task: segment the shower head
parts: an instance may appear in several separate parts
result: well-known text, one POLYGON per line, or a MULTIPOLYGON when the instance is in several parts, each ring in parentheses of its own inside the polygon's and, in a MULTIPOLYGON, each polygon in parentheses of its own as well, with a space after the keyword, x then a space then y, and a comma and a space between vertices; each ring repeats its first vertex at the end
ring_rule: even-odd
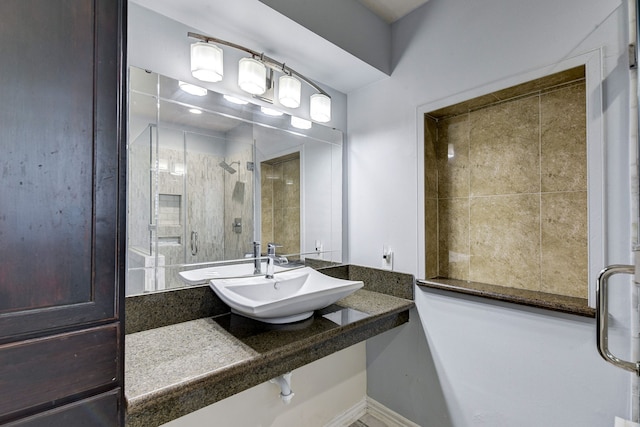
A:
MULTIPOLYGON (((235 169, 224 161, 223 161, 219 163, 219 166, 223 168, 223 169, 231 174, 232 174, 236 173, 236 169, 235 169)), ((238 163, 240 162, 233 162, 230 164, 238 163)))

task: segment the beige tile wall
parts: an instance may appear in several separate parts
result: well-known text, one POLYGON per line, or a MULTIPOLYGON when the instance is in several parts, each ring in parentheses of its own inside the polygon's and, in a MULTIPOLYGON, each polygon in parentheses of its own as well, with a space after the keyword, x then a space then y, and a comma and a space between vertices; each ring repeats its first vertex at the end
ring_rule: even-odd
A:
POLYGON ((268 242, 273 242, 283 246, 276 251, 282 254, 300 254, 300 160, 299 156, 292 158, 287 157, 284 161, 274 161, 270 163, 262 162, 261 167, 261 206, 262 226, 261 237, 265 249, 268 242))
POLYGON ((425 193, 426 269, 428 278, 437 276, 533 290, 583 298, 587 298, 587 198, 586 167, 586 117, 584 80, 579 80, 439 120, 427 117, 425 123, 425 193), (452 159, 448 155, 450 144, 454 152, 452 159))

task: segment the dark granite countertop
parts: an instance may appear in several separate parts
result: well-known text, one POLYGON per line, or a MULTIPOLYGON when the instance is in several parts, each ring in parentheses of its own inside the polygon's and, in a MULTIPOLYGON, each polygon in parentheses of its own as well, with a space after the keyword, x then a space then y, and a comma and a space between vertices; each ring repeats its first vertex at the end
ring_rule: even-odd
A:
POLYGON ((595 309, 589 307, 586 299, 565 296, 541 292, 474 282, 437 277, 432 279, 420 279, 416 281, 417 285, 422 287, 442 290, 488 298, 496 300, 572 314, 588 317, 595 317, 595 309))
POLYGON ((407 322, 409 318, 409 310, 414 307, 414 301, 370 290, 362 289, 323 310, 316 312, 312 318, 296 323, 284 325, 270 325, 230 313, 196 319, 128 334, 125 339, 125 394, 127 406, 126 424, 130 427, 148 427, 157 426, 218 401, 407 322))

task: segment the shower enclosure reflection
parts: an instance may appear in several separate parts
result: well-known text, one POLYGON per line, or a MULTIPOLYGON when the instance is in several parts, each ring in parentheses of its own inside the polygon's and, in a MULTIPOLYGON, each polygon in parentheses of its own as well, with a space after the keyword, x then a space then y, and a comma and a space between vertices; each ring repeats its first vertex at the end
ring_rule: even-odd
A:
MULTIPOLYGON (((251 143, 235 143, 230 150, 224 137, 149 125, 129 146, 129 267, 147 267, 189 264, 240 258, 244 255, 244 242, 253 238, 253 223, 252 172, 240 164, 251 164, 253 148, 251 143), (236 224, 244 223, 244 227, 224 227, 232 221, 236 224)), ((165 274, 165 268, 131 271, 127 284, 130 294, 174 288, 183 285, 175 274, 165 274)))
POLYGON ((288 121, 262 117, 251 104, 241 107, 225 104, 221 95, 210 91, 202 98, 182 92, 176 80, 132 67, 130 71, 130 139, 128 151, 127 295, 171 289, 184 286, 177 272, 215 265, 222 262, 252 262, 245 257, 252 252, 252 241, 264 241, 263 249, 270 240, 282 245, 280 252, 303 262, 312 258, 332 262, 341 262, 341 195, 342 133, 319 126, 306 133, 290 128, 288 121), (322 242, 322 251, 318 250, 316 242, 322 242))

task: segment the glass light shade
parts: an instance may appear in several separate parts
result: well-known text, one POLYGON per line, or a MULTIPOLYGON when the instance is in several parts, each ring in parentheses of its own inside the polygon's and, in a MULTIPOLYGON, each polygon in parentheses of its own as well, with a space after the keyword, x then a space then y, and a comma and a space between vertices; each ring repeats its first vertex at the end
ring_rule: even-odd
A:
POLYGON ((191 45, 191 71, 193 76, 201 81, 212 82, 217 82, 223 79, 223 53, 222 49, 215 45, 202 42, 198 42, 191 45))
POLYGON ((158 159, 158 170, 161 171, 168 171, 168 160, 166 159, 158 159))
POLYGON ((331 99, 327 96, 323 94, 318 93, 311 96, 310 101, 310 117, 314 120, 323 123, 331 121, 331 99))
POLYGON ((248 104, 248 101, 232 96, 228 95, 223 95, 224 99, 225 99, 230 102, 239 105, 244 105, 248 104))
POLYGON ((283 114, 283 112, 276 110, 272 108, 266 107, 261 107, 262 114, 263 113, 267 115, 276 117, 278 116, 282 116, 283 114))
POLYGON ((179 81, 179 88, 184 91, 192 95, 199 96, 203 96, 207 94, 207 89, 202 87, 181 81, 179 81))
POLYGON ((185 170, 184 163, 179 163, 177 162, 172 165, 172 169, 170 173, 171 175, 180 176, 184 175, 185 174, 185 170))
POLYGON ((296 128, 301 129, 309 129, 313 126, 311 121, 300 118, 299 117, 291 116, 291 125, 296 128))
POLYGON ((295 77, 287 75, 282 75, 279 79, 278 99, 281 104, 289 108, 296 108, 300 106, 301 88, 301 82, 295 77))
POLYGON ((267 74, 266 66, 259 61, 252 58, 243 58, 239 60, 238 80, 238 84, 241 89, 253 95, 262 95, 266 90, 266 72, 267 74))

